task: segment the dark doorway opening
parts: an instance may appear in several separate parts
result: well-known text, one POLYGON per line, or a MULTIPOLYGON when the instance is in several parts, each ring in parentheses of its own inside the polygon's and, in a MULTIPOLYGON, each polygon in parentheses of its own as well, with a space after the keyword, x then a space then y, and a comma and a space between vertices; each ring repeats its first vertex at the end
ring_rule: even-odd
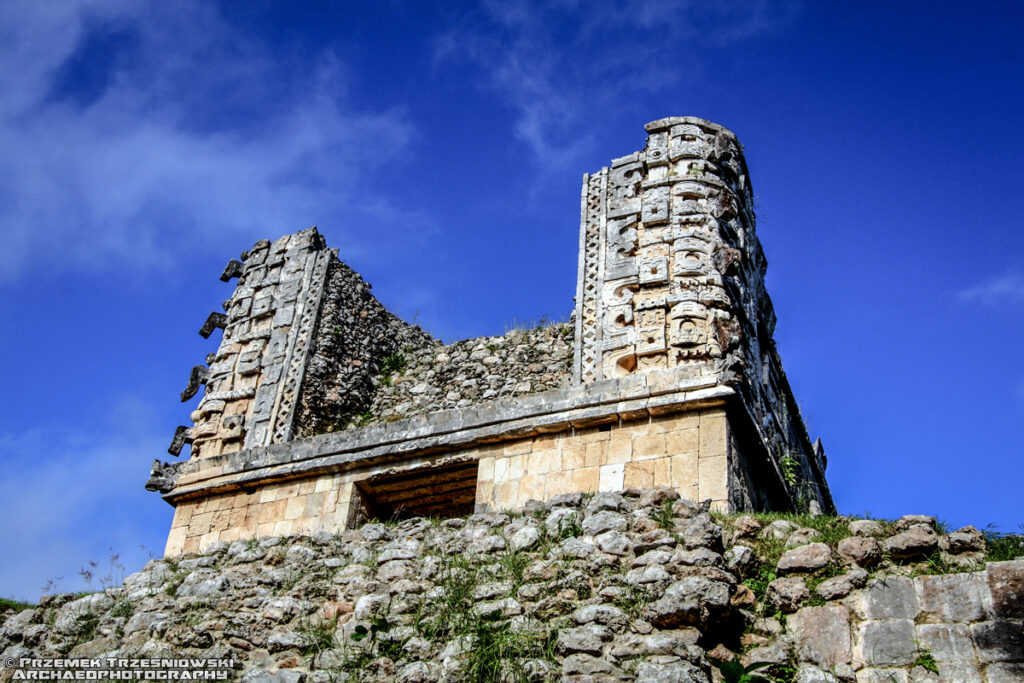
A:
POLYGON ((439 463, 409 470, 384 472, 355 483, 359 499, 353 526, 370 520, 384 521, 399 520, 417 517, 449 518, 465 516, 474 513, 476 495, 478 464, 477 459, 468 459, 460 461, 439 463))

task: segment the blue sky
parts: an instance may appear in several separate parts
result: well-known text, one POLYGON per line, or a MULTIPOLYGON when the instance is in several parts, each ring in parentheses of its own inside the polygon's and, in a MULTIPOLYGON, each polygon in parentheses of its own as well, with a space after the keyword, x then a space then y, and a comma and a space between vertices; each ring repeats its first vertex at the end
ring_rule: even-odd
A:
POLYGON ((757 199, 758 231, 769 260, 768 284, 778 315, 777 341, 811 434, 823 437, 830 457, 829 479, 840 511, 885 516, 928 512, 949 522, 1016 530, 1022 521, 1024 368, 1020 362, 1024 329, 1024 166, 1023 5, 1016 3, 607 1, 503 2, 42 2, 13 0, 0 5, 0 361, 6 388, 0 400, 0 551, 0 594, 35 598, 46 578, 63 576, 62 588, 77 589, 76 569, 119 551, 130 572, 163 547, 172 509, 142 487, 150 467, 194 405, 177 402, 190 368, 217 346, 195 332, 231 290, 217 278, 225 262, 255 242, 316 224, 389 308, 446 340, 501 333, 515 321, 568 316, 574 293, 580 176, 644 145, 643 123, 667 115, 698 115, 729 126, 744 145, 757 199))

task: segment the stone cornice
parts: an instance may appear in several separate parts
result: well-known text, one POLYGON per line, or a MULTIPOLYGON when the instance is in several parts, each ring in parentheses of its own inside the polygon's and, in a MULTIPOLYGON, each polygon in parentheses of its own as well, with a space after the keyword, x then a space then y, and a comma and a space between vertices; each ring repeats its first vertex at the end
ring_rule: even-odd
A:
POLYGON ((180 500, 221 491, 249 488, 270 481, 354 469, 408 458, 414 454, 470 448, 477 446, 621 420, 634 420, 721 404, 736 393, 733 388, 718 383, 719 374, 711 363, 690 367, 655 371, 548 391, 510 400, 499 400, 368 427, 181 462, 175 487, 163 497, 174 505, 180 500))

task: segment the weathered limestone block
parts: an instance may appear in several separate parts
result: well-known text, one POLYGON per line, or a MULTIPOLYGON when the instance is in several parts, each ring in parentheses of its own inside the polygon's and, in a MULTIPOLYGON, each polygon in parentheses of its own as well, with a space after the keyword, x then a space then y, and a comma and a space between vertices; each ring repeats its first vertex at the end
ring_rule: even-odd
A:
MULTIPOLYGON (((574 675, 592 677, 601 675, 610 676, 623 676, 622 670, 608 662, 588 654, 576 653, 565 657, 562 670, 565 675, 570 676, 574 675)), ((599 680, 591 677, 590 680, 599 680)))
POLYGON ((787 540, 792 533, 796 531, 798 527, 794 522, 787 520, 776 520, 767 525, 761 532, 761 536, 765 538, 770 538, 783 541, 787 540))
POLYGON ((927 648, 937 662, 970 662, 975 660, 975 653, 969 626, 962 624, 926 624, 917 626, 917 640, 922 648, 927 648))
POLYGON ((814 572, 824 568, 830 564, 832 555, 830 547, 823 543, 811 543, 784 552, 780 558, 777 565, 778 570, 783 573, 796 572, 814 572))
POLYGON ((604 643, 612 639, 612 632, 605 627, 593 624, 579 627, 563 629, 558 632, 557 645, 560 650, 568 654, 579 652, 600 656, 603 650, 604 643))
POLYGON ((869 576, 867 571, 858 568, 841 575, 826 580, 817 585, 814 590, 818 595, 827 600, 832 600, 842 598, 848 596, 853 590, 863 587, 867 582, 869 576))
POLYGON ((973 526, 966 526, 950 533, 943 539, 944 543, 944 550, 955 554, 984 551, 986 546, 984 534, 973 526))
POLYGON ((582 526, 584 532, 590 535, 595 536, 608 531, 622 531, 626 529, 627 525, 626 519, 623 515, 608 511, 602 511, 588 515, 584 520, 582 526))
POLYGON ((992 620, 971 625, 971 634, 978 652, 978 656, 982 662, 1024 662, 1024 632, 1020 621, 992 620))
POLYGON ((797 611, 802 603, 810 596, 804 579, 793 577, 776 579, 769 583, 767 590, 767 600, 779 610, 785 613, 791 613, 797 611))
POLYGON ((687 577, 670 585, 662 597, 645 610, 645 617, 660 628, 675 628, 681 626, 704 626, 712 615, 720 613, 728 607, 730 592, 728 584, 699 577, 687 577))
POLYGON ((887 576, 879 579, 872 579, 857 597, 853 607, 860 619, 915 619, 920 611, 913 580, 904 577, 887 576))
POLYGON ((985 671, 988 683, 1018 683, 1024 680, 1024 663, 996 663, 987 667, 985 671))
POLYGON ((881 547, 873 537, 852 536, 841 540, 838 545, 837 552, 844 560, 862 567, 868 568, 877 564, 882 558, 881 547))
POLYGON ((984 576, 972 573, 960 573, 947 575, 921 576, 914 579, 922 617, 930 621, 946 623, 979 621, 984 618, 983 598, 986 588, 984 576))
POLYGON ((909 679, 910 683, 983 683, 982 677, 977 667, 972 665, 959 663, 945 662, 938 665, 938 673, 933 672, 921 666, 915 666, 911 670, 909 679))
POLYGON ((813 542, 821 535, 815 529, 803 527, 796 530, 786 539, 785 548, 787 550, 813 542))
POLYGON ((908 683, 909 679, 907 671, 903 669, 893 669, 863 668, 857 672, 857 683, 908 683))
POLYGON ((756 570, 758 563, 758 559, 755 553, 751 548, 740 545, 736 545, 728 548, 723 556, 727 569, 742 579, 751 575, 756 570))
POLYGON ((993 611, 996 617, 1015 619, 1024 619, 1024 559, 990 563, 987 568, 988 587, 991 594, 993 611))
POLYGON ((796 675, 793 679, 793 683, 838 683, 839 679, 831 673, 815 667, 806 665, 800 667, 796 675))
POLYGON ((935 552, 938 548, 938 537, 933 529, 922 525, 916 525, 883 541, 883 549, 886 554, 898 560, 914 560, 923 559, 935 552))
POLYGON ((902 532, 917 526, 928 528, 934 530, 936 527, 936 520, 933 516, 925 515, 910 514, 902 516, 895 524, 894 528, 896 532, 902 532))
POLYGON ((850 613, 844 606, 827 606, 825 607, 808 607, 801 609, 787 618, 787 629, 793 636, 797 655, 800 661, 810 662, 826 669, 832 669, 839 664, 848 664, 851 660, 852 650, 850 628, 850 613))
POLYGON ((857 628, 853 654, 854 659, 862 661, 871 666, 901 666, 911 664, 917 656, 917 647, 914 641, 916 636, 914 622, 909 619, 887 619, 862 622, 857 628))

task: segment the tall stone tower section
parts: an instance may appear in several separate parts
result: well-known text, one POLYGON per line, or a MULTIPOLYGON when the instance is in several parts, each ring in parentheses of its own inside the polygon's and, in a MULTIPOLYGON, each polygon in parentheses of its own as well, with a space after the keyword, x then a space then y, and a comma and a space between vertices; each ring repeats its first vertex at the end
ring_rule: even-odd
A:
POLYGON ((754 232, 750 184, 739 145, 730 131, 700 119, 680 116, 647 124, 648 138, 645 150, 614 160, 611 167, 585 177, 583 186, 580 261, 577 298, 577 346, 575 377, 581 383, 660 368, 685 367, 696 375, 722 373, 743 338, 743 322, 750 322, 745 337, 755 344, 758 336, 771 336, 770 326, 759 331, 766 305, 762 278, 764 263, 754 232))
POLYGON ((668 369, 682 382, 732 387, 737 393, 729 426, 748 446, 737 453, 769 465, 778 479, 799 480, 807 490, 793 493, 828 509, 833 505, 824 482, 825 457, 820 442, 811 445, 773 342, 775 315, 764 285, 766 261, 755 231, 752 188, 740 143, 729 129, 696 117, 670 117, 646 124, 647 140, 644 150, 613 160, 610 166, 583 177, 573 381, 581 384, 668 369))

